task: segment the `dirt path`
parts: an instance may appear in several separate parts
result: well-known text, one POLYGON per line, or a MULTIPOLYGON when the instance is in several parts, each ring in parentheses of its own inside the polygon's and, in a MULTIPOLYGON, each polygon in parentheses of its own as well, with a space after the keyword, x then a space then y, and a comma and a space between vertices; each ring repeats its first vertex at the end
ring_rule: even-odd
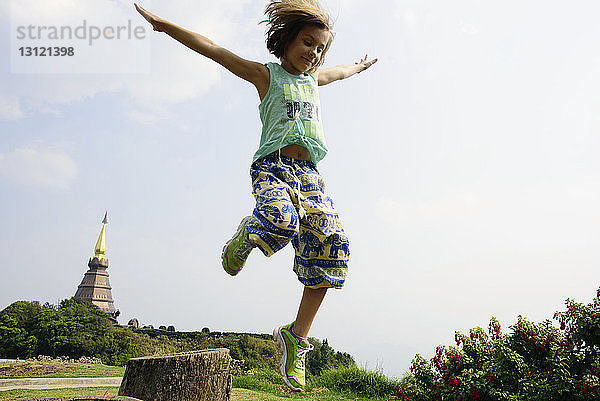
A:
POLYGON ((66 388, 89 387, 119 387, 123 377, 102 377, 100 378, 31 378, 9 379, 0 379, 0 391, 4 391, 16 389, 49 389, 66 388))

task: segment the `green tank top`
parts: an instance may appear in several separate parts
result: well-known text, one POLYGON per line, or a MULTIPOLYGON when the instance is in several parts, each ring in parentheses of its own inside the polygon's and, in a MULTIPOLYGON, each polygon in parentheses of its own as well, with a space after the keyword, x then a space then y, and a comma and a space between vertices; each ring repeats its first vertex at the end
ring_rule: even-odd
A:
POLYGON ((312 161, 316 164, 326 155, 327 150, 321 122, 321 110, 316 77, 312 74, 308 73, 298 76, 288 73, 279 63, 266 63, 270 73, 270 83, 268 92, 259 105, 260 118, 262 123, 262 131, 259 148, 254 155, 253 162, 289 144, 297 144, 303 146, 309 151, 312 161), (300 114, 294 123, 296 113, 300 114), (283 140, 284 134, 290 129, 283 140))

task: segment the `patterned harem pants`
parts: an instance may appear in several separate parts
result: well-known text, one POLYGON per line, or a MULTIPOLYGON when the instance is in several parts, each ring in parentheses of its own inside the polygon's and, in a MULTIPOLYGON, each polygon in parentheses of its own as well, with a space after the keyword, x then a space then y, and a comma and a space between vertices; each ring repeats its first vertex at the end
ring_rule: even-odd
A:
POLYGON ((312 161, 303 161, 283 156, 279 157, 273 153, 253 163, 250 171, 256 205, 247 227, 249 238, 266 256, 270 256, 291 242, 295 250, 294 264, 293 269, 301 283, 312 288, 342 288, 345 281, 349 256, 349 241, 340 223, 338 214, 330 197, 324 193, 324 181, 312 161))

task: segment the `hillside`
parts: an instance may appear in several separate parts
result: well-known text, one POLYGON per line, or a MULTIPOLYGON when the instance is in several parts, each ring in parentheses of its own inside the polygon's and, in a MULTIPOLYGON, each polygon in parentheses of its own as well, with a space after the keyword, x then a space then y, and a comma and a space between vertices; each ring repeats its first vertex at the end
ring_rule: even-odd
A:
MULTIPOLYGON (((129 358, 153 355, 165 355, 210 348, 228 348, 233 359, 237 360, 236 366, 240 373, 256 369, 268 369, 277 370, 279 364, 278 347, 268 334, 240 333, 210 331, 206 328, 201 331, 183 332, 155 329, 138 329, 113 326, 107 315, 89 301, 72 298, 63 301, 58 305, 44 304, 34 301, 16 301, 0 312, 0 358, 18 358, 25 359, 41 355, 56 356, 67 356, 71 358, 96 357, 108 365, 123 366, 129 358)), ((321 341, 312 337, 310 341, 316 349, 307 356, 307 370, 309 376, 319 375, 327 367, 344 367, 354 365, 354 360, 350 354, 336 351, 328 345, 327 340, 321 341)))

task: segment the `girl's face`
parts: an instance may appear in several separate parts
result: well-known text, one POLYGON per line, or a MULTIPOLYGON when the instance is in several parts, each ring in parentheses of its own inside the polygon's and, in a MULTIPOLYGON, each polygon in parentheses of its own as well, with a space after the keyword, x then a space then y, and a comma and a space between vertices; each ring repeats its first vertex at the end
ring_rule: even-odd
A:
POLYGON ((301 29, 296 37, 288 46, 282 59, 282 66, 288 72, 294 75, 300 75, 314 67, 319 61, 330 37, 330 33, 327 29, 320 28, 314 25, 308 25, 301 29))

